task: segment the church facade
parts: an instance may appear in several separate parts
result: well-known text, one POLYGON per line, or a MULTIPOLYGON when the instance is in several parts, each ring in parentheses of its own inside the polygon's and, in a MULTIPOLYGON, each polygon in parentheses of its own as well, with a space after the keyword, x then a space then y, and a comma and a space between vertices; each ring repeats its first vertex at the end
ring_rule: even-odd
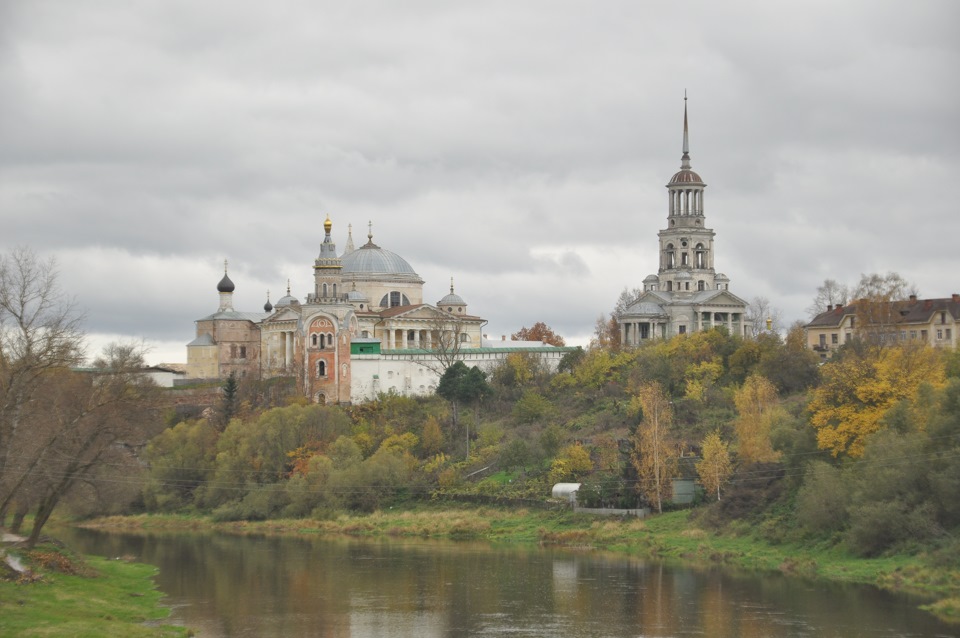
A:
POLYGON ((313 265, 314 289, 301 300, 288 293, 272 305, 268 299, 261 312, 243 312, 233 309, 234 284, 226 271, 218 284, 219 306, 215 313, 196 320, 196 338, 187 345, 186 380, 222 380, 232 375, 257 378, 294 377, 302 393, 314 402, 343 404, 371 399, 382 391, 410 395, 433 393, 444 367, 456 359, 488 369, 510 353, 521 350, 537 357, 545 364, 554 368, 569 349, 516 341, 484 343, 482 329, 487 321, 469 312, 466 301, 456 293, 451 279, 449 293, 434 304, 423 303, 423 281, 404 258, 373 243, 372 229, 368 232, 367 243, 354 250, 351 230, 344 253, 339 256, 331 235, 332 223, 328 216, 324 224, 325 236, 313 265))
POLYGON ((731 334, 747 336, 752 325, 747 315, 747 303, 729 291, 729 278, 715 269, 715 232, 706 226, 704 196, 705 184, 699 174, 693 171, 690 164, 688 119, 685 98, 681 168, 672 177, 666 187, 668 191, 667 227, 659 231, 659 266, 657 274, 652 274, 643 279, 643 292, 617 317, 622 346, 636 346, 647 340, 669 338, 676 335, 723 327, 731 334))

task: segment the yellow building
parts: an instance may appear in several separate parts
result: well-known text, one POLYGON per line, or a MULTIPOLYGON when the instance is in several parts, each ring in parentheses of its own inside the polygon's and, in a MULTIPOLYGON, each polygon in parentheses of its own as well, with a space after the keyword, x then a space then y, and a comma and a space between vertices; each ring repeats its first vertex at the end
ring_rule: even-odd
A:
POLYGON ((912 296, 907 301, 884 302, 880 303, 861 300, 848 305, 828 306, 827 310, 813 318, 805 327, 806 341, 809 348, 819 353, 821 359, 826 360, 842 345, 856 336, 892 343, 921 342, 937 347, 956 348, 958 341, 957 333, 960 326, 960 295, 954 294, 948 298, 922 299, 912 296))

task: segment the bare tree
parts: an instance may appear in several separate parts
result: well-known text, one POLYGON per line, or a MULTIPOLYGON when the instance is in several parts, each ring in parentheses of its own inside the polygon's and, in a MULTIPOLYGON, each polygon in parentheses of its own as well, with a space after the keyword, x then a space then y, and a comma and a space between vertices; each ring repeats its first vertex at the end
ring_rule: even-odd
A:
POLYGON ((812 318, 824 312, 830 307, 847 304, 850 293, 849 287, 832 279, 825 279, 822 285, 818 286, 816 295, 811 305, 807 309, 808 313, 812 318))
POLYGON ((751 336, 756 337, 765 332, 772 332, 779 334, 783 329, 783 324, 782 311, 778 308, 774 307, 766 297, 758 296, 753 298, 752 302, 747 306, 747 319, 753 323, 750 329, 751 336))
POLYGON ((58 504, 82 484, 102 480, 130 480, 130 469, 136 466, 136 452, 163 426, 159 415, 156 385, 142 373, 143 363, 142 350, 136 346, 116 344, 106 347, 102 357, 95 360, 92 371, 76 372, 63 369, 49 372, 37 380, 45 399, 30 405, 24 412, 24 423, 29 425, 29 436, 23 430, 13 443, 18 452, 18 462, 8 466, 11 489, 6 498, 30 502, 35 509, 32 529, 28 541, 31 546, 37 541, 41 530, 58 504))
POLYGON ((25 408, 37 393, 39 377, 53 370, 78 364, 83 359, 81 317, 73 301, 64 294, 58 284, 54 260, 43 260, 27 248, 16 248, 8 255, 0 255, 0 501, 7 502, 10 481, 6 469, 11 459, 12 444, 21 426, 25 408))
POLYGON ((632 288, 624 287, 623 291, 620 294, 613 310, 611 314, 615 317, 619 317, 644 291, 643 288, 632 288))
POLYGON ((854 291, 856 314, 856 329, 859 334, 865 337, 874 345, 894 344, 897 340, 897 325, 901 318, 901 312, 909 305, 911 294, 915 298, 917 294, 917 286, 907 281, 896 272, 889 272, 883 276, 877 273, 863 274, 854 291))
POLYGON ((440 375, 447 371, 452 365, 463 358, 462 352, 467 334, 466 329, 466 323, 463 318, 436 309, 436 314, 428 323, 433 336, 430 351, 431 358, 427 361, 420 362, 424 367, 440 375))

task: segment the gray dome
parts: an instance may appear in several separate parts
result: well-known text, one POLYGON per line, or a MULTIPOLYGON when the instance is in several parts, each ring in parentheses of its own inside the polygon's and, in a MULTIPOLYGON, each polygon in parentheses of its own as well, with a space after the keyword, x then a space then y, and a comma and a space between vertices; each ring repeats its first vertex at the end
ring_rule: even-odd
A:
POLYGON ((654 274, 649 274, 643 281, 643 283, 657 283, 660 281, 659 280, 658 276, 654 274))
POLYGON ((342 274, 349 274, 407 275, 419 279, 416 273, 406 260, 391 251, 381 248, 369 241, 367 244, 342 257, 342 274))
POLYGON ((459 305, 461 306, 466 305, 465 301, 458 295, 454 293, 449 293, 440 300, 437 305, 440 306, 451 305, 449 306, 459 305))
POLYGON ((364 302, 369 301, 365 294, 360 291, 356 290, 352 290, 347 293, 347 300, 350 302, 364 302))
POLYGON ((729 282, 729 278, 724 274, 720 273, 715 276, 715 281, 720 281, 729 282))
POLYGON ((283 297, 276 302, 275 308, 279 308, 297 304, 299 304, 299 301, 288 293, 288 294, 283 297))
POLYGON ((234 284, 225 272, 223 277, 218 284, 217 287, 218 292, 225 293, 230 293, 234 292, 235 288, 234 284))

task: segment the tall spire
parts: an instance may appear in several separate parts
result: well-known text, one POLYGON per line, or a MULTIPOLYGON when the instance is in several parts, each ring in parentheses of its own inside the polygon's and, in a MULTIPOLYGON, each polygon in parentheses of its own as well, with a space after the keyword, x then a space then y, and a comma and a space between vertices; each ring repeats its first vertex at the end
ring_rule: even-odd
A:
POLYGON ((352 224, 348 224, 348 237, 345 248, 344 255, 351 253, 355 250, 354 244, 352 236, 352 224))
POLYGON ((687 100, 686 89, 684 95, 684 115, 683 134, 682 157, 682 164, 681 168, 690 169, 689 144, 688 119, 687 108, 687 100))

